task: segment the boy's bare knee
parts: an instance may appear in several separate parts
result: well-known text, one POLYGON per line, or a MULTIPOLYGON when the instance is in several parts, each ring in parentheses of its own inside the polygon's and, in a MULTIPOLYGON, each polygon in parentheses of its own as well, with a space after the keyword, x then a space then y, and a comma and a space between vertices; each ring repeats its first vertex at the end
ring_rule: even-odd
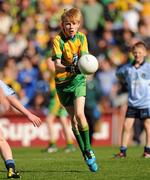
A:
POLYGON ((150 119, 146 119, 148 120, 145 120, 144 125, 146 129, 150 129, 150 119))
POLYGON ((125 131, 129 131, 133 128, 132 127, 128 122, 125 122, 124 125, 124 129, 125 131))

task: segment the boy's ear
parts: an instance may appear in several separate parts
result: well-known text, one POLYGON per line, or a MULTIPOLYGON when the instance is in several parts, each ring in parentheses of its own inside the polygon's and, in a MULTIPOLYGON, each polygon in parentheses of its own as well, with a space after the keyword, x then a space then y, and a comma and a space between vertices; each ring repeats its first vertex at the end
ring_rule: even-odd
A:
POLYGON ((82 22, 78 22, 78 26, 80 27, 81 23, 82 22))
POLYGON ((65 31, 64 26, 62 21, 60 24, 61 31, 62 30, 64 33, 65 31))

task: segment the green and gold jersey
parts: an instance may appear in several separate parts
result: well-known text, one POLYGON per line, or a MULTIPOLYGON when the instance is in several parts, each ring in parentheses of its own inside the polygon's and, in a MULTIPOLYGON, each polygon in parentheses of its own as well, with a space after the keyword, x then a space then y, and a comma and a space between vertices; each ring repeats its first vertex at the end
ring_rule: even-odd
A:
MULTIPOLYGON (((54 61, 57 59, 61 59, 61 63, 66 66, 70 65, 73 63, 73 59, 74 55, 77 55, 79 59, 82 55, 89 53, 88 52, 88 47, 87 40, 86 36, 82 33, 81 32, 77 32, 75 36, 72 38, 66 38, 62 32, 59 33, 54 39, 53 43, 52 56, 52 60, 54 61)), ((56 72, 55 81, 56 79, 56 84, 58 84, 69 81, 74 75, 74 74, 67 72, 60 73, 56 72)))

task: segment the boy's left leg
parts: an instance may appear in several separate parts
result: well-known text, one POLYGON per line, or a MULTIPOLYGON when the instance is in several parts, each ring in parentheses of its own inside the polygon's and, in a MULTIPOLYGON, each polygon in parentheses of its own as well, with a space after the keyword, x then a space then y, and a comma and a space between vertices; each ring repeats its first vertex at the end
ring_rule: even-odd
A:
POLYGON ((146 144, 144 148, 144 152, 143 156, 146 158, 150 158, 150 118, 146 119, 145 118, 144 125, 146 133, 146 144))
POLYGON ((7 169, 8 173, 7 171, 7 178, 20 178, 20 177, 19 173, 15 170, 15 163, 12 156, 12 152, 10 147, 6 140, 3 138, 1 130, 0 131, 0 151, 5 163, 5 165, 7 169))
POLYGON ((96 172, 98 168, 98 166, 96 162, 96 158, 93 150, 92 149, 90 142, 89 131, 88 125, 87 127, 83 128, 83 129, 79 127, 80 131, 79 131, 81 135, 82 139, 84 143, 84 151, 83 155, 87 164, 89 167, 89 168, 92 172, 96 172))
POLYGON ((87 121, 84 113, 85 97, 78 97, 74 102, 75 110, 75 114, 78 125, 78 128, 81 135, 82 139, 84 143, 84 149, 85 151, 93 149, 91 147, 91 146, 89 134, 89 129, 87 121))
POLYGON ((90 141, 89 133, 89 129, 87 121, 84 113, 85 97, 79 97, 74 101, 75 113, 76 119, 78 123, 78 128, 84 144, 84 157, 88 166, 91 171, 96 172, 98 168, 96 161, 96 158, 91 146, 90 141))
POLYGON ((50 113, 49 113, 46 119, 48 130, 50 139, 49 144, 47 150, 48 153, 53 153, 58 151, 57 145, 56 144, 56 140, 54 128, 55 120, 56 116, 54 114, 50 113))
POLYGON ((133 126, 133 124, 135 120, 134 118, 125 118, 123 126, 121 141, 120 152, 117 154, 115 154, 115 158, 122 158, 126 157, 127 148, 129 141, 131 133, 131 130, 133 126))

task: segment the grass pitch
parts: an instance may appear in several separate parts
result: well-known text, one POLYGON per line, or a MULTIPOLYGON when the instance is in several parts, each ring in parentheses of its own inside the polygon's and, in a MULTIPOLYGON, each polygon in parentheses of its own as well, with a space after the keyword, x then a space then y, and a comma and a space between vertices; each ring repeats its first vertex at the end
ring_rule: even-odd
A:
MULTIPOLYGON (((99 148, 94 148, 98 163, 100 167, 98 172, 94 173, 90 172, 82 157, 79 150, 72 153, 67 154, 61 149, 55 153, 49 154, 45 152, 40 148, 21 148, 13 149, 13 153, 15 158, 16 165, 21 175, 21 180, 127 180, 150 180, 150 159, 145 159, 141 157, 143 151, 143 147, 129 147, 128 152, 128 157, 125 159, 114 159, 113 154, 118 152, 118 148, 110 147, 97 147, 99 148)), ((3 162, 1 159, 0 164, 0 179, 6 179, 6 170, 3 162)))

